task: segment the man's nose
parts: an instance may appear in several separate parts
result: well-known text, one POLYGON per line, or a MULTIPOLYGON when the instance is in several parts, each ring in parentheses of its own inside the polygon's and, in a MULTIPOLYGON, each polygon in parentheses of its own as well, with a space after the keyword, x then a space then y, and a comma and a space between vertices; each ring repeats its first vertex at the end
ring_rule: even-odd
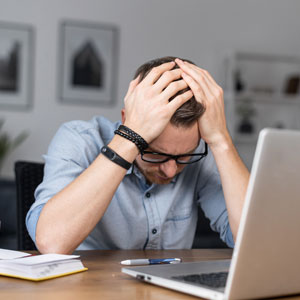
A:
POLYGON ((160 164, 160 170, 164 173, 166 177, 170 178, 175 176, 176 175, 177 167, 178 167, 176 161, 172 159, 164 163, 160 164))

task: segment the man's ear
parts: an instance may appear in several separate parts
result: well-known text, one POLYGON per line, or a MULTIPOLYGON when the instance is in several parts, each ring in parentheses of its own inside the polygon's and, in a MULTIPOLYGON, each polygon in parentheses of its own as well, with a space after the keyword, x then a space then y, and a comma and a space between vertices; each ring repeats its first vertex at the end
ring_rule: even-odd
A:
POLYGON ((126 123, 125 122, 125 118, 126 120, 125 115, 125 109, 124 107, 121 111, 122 124, 126 123))

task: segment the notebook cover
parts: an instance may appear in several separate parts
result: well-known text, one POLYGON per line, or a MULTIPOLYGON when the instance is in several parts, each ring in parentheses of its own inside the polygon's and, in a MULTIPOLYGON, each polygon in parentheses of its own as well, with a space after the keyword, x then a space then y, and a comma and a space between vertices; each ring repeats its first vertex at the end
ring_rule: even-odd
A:
POLYGON ((15 278, 28 280, 37 282, 40 281, 49 280, 47 279, 52 279, 56 278, 73 274, 81 272, 88 270, 88 268, 84 268, 79 270, 63 273, 55 275, 48 276, 37 278, 26 277, 17 275, 10 274, 0 273, 0 276, 3 276, 15 278))

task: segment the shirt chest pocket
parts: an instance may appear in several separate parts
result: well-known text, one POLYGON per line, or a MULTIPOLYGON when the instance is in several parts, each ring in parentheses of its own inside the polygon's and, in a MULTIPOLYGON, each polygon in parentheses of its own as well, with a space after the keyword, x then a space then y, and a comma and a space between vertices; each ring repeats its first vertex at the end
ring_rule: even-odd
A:
POLYGON ((169 212, 167 216, 166 221, 182 221, 188 219, 192 217, 192 214, 194 207, 191 203, 191 205, 181 205, 172 208, 169 212))

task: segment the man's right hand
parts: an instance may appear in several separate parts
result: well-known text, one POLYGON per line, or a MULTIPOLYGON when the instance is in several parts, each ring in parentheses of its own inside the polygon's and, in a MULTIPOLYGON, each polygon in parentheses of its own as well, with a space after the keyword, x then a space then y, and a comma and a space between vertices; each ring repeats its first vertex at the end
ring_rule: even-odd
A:
POLYGON ((176 110, 193 96, 192 90, 190 90, 177 96, 171 101, 168 100, 178 92, 188 87, 187 83, 184 80, 180 80, 182 71, 181 69, 176 69, 172 70, 175 65, 175 62, 169 62, 153 68, 145 78, 140 82, 139 77, 130 82, 128 91, 125 97, 125 120, 124 124, 144 138, 149 143, 159 136, 165 128, 176 110))

